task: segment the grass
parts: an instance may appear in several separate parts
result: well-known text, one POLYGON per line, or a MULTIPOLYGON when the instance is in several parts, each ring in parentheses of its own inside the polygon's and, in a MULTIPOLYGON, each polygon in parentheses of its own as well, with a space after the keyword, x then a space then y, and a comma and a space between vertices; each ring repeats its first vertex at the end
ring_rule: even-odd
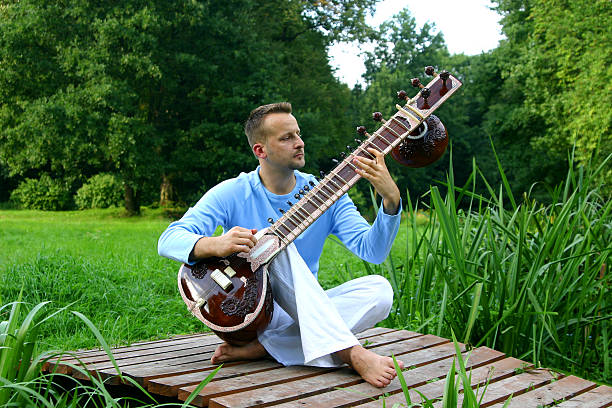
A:
MULTIPOLYGON (((34 211, 0 211, 0 246, 2 250, 0 261, 0 299, 5 302, 14 301, 23 287, 23 301, 34 304, 50 300, 56 308, 72 304, 72 309, 89 317, 111 344, 126 343, 144 339, 159 338, 175 334, 203 330, 202 325, 190 316, 177 293, 176 282, 177 263, 158 256, 155 250, 157 238, 169 222, 158 213, 152 213, 136 218, 121 218, 118 210, 49 213, 34 211)), ((73 349, 98 345, 97 341, 75 316, 67 315, 60 319, 55 319, 43 328, 41 333, 48 346, 54 348, 73 349)))
MULTIPOLYGON (((171 221, 161 210, 144 209, 141 217, 124 217, 121 209, 54 212, 15 210, 0 210, 0 301, 7 302, 14 301, 23 287, 23 301, 34 305, 46 301, 53 301, 51 307, 69 307, 91 319, 109 343, 116 345, 179 334, 203 331, 208 329, 189 314, 178 293, 176 282, 178 263, 158 256, 156 248, 158 237, 171 221)), ((97 346, 97 340, 75 315, 66 314, 61 318, 55 319, 41 329, 44 343, 50 347, 68 350, 97 346)), ((362 261, 353 256, 347 256, 345 247, 330 239, 325 246, 320 268, 320 279, 324 287, 328 288, 366 273, 362 261), (336 262, 343 258, 342 265, 336 262)), ((405 234, 400 234, 393 248, 399 254, 405 246, 405 234)))
MULTIPOLYGON (((433 408, 438 405, 441 408, 457 408, 459 403, 462 408, 476 408, 480 407, 485 395, 490 379, 489 374, 481 390, 480 384, 476 385, 476 391, 472 380, 472 370, 465 367, 471 353, 469 351, 464 358, 459 344, 453 332, 451 333, 455 351, 455 356, 448 372, 444 380, 444 391, 442 397, 430 399, 418 390, 414 390, 414 393, 418 395, 419 402, 413 402, 410 390, 405 381, 404 373, 410 371, 407 369, 403 372, 394 356, 393 359, 395 368, 402 390, 402 394, 405 399, 405 403, 394 404, 393 407, 412 407, 433 408)), ((512 396, 504 402, 502 408, 506 407, 511 403, 512 396)), ((384 395, 380 399, 384 408, 386 405, 384 395)), ((433 383, 438 379, 432 379, 433 383)))
POLYGON ((71 311, 91 332, 105 351, 117 370, 120 380, 137 388, 145 395, 149 397, 149 402, 144 402, 131 397, 127 398, 119 398, 111 396, 103 382, 79 366, 71 365, 72 369, 86 376, 89 380, 87 384, 72 380, 69 376, 53 372, 42 374, 40 368, 45 362, 59 354, 40 349, 39 340, 39 330, 60 316, 68 308, 63 308, 51 313, 46 301, 29 308, 22 303, 20 292, 17 301, 0 306, 0 312, 6 310, 7 320, 0 321, 0 407, 35 407, 62 408, 87 406, 92 407, 141 407, 168 406, 187 407, 200 391, 215 375, 221 366, 209 374, 183 404, 166 404, 160 405, 133 379, 122 376, 105 340, 93 323, 79 312, 71 311), (63 387, 58 383, 61 379, 65 379, 63 387))
POLYGON ((476 346, 485 345, 521 359, 588 378, 609 383, 612 379, 609 326, 612 316, 611 296, 612 276, 607 270, 612 249, 612 202, 603 185, 597 183, 599 173, 612 160, 611 155, 596 166, 582 168, 571 165, 565 183, 549 189, 550 203, 538 203, 526 193, 520 201, 513 196, 500 167, 504 185, 493 189, 474 163, 472 177, 465 186, 455 186, 452 170, 445 184, 452 193, 444 196, 436 186, 430 190, 431 215, 429 224, 423 229, 407 228, 408 241, 417 244, 407 246, 402 257, 392 256, 386 264, 373 270, 388 276, 396 293, 396 313, 391 315, 387 324, 448 337, 453 330, 464 343, 476 346), (489 196, 482 196, 474 193, 476 180, 487 185, 489 196))

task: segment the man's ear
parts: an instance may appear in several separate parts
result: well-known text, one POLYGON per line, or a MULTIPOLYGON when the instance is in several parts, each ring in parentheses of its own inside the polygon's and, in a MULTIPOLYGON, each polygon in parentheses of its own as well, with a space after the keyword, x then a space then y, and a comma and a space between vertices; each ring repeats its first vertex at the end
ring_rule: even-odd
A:
POLYGON ((267 155, 266 150, 264 145, 260 143, 257 143, 252 146, 252 150, 256 157, 260 159, 266 159, 267 155))

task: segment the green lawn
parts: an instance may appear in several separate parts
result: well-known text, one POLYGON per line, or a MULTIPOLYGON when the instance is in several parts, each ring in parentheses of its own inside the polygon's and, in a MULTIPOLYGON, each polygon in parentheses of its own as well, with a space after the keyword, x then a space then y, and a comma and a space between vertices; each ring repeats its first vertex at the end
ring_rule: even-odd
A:
MULTIPOLYGON (((73 303, 70 309, 80 311, 90 318, 110 343, 116 344, 205 330, 205 326, 189 314, 180 298, 176 285, 177 262, 165 259, 157 255, 156 246, 158 237, 171 221, 159 210, 144 209, 141 217, 123 217, 120 209, 65 212, 21 211, 0 210, 0 300, 2 304, 16 300, 22 287, 24 292, 24 300, 33 304, 49 300, 59 307, 73 303)), ((320 282, 327 288, 365 273, 364 263, 337 243, 327 240, 321 262, 320 282)), ((64 312, 43 327, 44 340, 50 347, 72 349, 97 345, 96 340, 76 317, 64 312)), ((405 230, 403 227, 392 251, 403 253, 405 246, 405 230)))

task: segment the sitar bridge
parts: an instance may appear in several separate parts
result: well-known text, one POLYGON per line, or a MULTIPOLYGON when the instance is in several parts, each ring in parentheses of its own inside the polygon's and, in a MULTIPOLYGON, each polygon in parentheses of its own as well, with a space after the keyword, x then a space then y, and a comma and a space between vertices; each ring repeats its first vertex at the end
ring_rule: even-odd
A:
MULTIPOLYGON (((232 281, 222 272, 218 269, 217 269, 212 272, 210 276, 223 290, 227 290, 232 284, 232 281)), ((231 268, 229 266, 226 270, 226 272, 228 268, 235 274, 235 271, 231 268)))

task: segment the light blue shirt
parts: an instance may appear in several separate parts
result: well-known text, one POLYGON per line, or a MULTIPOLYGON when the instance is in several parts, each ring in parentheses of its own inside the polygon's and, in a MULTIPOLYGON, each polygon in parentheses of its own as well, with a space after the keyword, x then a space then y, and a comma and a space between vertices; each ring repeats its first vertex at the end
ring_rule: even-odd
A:
MULTIPOLYGON (((223 228, 224 233, 236 226, 259 230, 269 226, 268 218, 276 221, 281 215, 279 209, 287 210, 289 206, 288 201, 294 203, 299 201, 293 196, 310 181, 317 182, 314 176, 295 170, 296 185, 293 191, 286 195, 276 195, 267 190, 259 179, 259 168, 248 173, 241 173, 238 177, 224 181, 211 189, 179 220, 170 224, 160 237, 158 243, 158 251, 160 255, 188 264, 190 254, 196 242, 203 236, 212 236, 219 225, 223 228)), ((326 238, 332 233, 354 253, 361 258, 372 263, 381 263, 386 259, 399 228, 400 223, 401 203, 397 214, 391 215, 384 213, 381 205, 375 222, 371 225, 362 217, 346 193, 337 201, 294 241, 298 251, 314 275, 317 276, 320 258, 326 238)))

